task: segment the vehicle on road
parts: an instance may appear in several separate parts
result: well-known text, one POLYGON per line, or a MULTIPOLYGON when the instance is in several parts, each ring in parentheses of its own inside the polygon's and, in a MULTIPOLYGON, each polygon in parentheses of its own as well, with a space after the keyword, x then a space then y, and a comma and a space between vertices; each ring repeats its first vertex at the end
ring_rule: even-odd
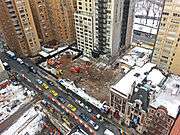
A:
POLYGON ((49 88, 48 84, 44 83, 43 82, 42 87, 47 90, 49 88))
POLYGON ((78 109, 71 104, 67 104, 69 105, 67 107, 72 111, 74 112, 78 109))
POLYGON ((64 84, 64 80, 59 80, 57 81, 59 85, 62 89, 66 89, 66 86, 64 84))
POLYGON ((59 95, 57 99, 64 104, 65 102, 66 104, 66 99, 64 97, 60 96, 59 95))
POLYGON ((14 60, 16 60, 16 56, 14 52, 10 51, 7 51, 6 54, 11 58, 14 60))
POLYGON ((58 95, 58 94, 54 89, 50 89, 50 93, 55 97, 59 96, 58 95))
POLYGON ((80 101, 79 105, 82 107, 86 106, 84 104, 84 103, 80 101))
POLYGON ((42 83, 43 85, 43 81, 39 79, 36 79, 36 82, 41 85, 42 83))
POLYGON ((86 115, 82 113, 78 116, 80 116, 80 118, 87 122, 91 119, 86 115))
POLYGON ((35 74, 38 72, 33 68, 35 67, 31 66, 29 67, 29 71, 34 73, 35 74))
POLYGON ((63 116, 62 120, 69 126, 70 126, 70 122, 68 121, 68 117, 67 116, 63 116))
POLYGON ((99 129, 99 125, 96 124, 93 120, 89 120, 89 122, 93 127, 96 131, 97 130, 99 129))
POLYGON ((95 116, 99 119, 101 119, 101 115, 99 114, 98 114, 95 116))
POLYGON ((90 107, 86 106, 85 105, 86 110, 90 113, 92 112, 92 109, 90 107))
POLYGON ((53 86, 54 86, 54 83, 52 81, 48 80, 47 81, 48 85, 53 86))
POLYGON ((3 65, 6 71, 7 69, 7 71, 11 70, 11 68, 7 62, 3 62, 3 65))
POLYGON ((21 58, 17 58, 17 62, 21 64, 24 64, 23 60, 21 58))

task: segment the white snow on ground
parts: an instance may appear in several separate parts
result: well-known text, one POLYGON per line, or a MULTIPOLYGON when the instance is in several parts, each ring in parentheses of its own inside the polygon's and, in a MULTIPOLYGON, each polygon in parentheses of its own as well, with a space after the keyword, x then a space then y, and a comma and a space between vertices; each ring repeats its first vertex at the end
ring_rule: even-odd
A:
POLYGON ((140 67, 135 66, 134 69, 133 69, 129 72, 116 84, 112 86, 111 87, 113 91, 113 89, 117 91, 118 91, 126 96, 126 99, 132 90, 132 85, 135 81, 137 83, 135 84, 141 83, 144 79, 147 76, 143 73, 148 72, 152 69, 150 68, 152 68, 156 66, 155 64, 151 63, 146 63, 142 68, 140 67), (138 78, 137 76, 136 78, 135 74, 139 74, 138 78))
POLYGON ((122 57, 124 58, 120 59, 120 62, 126 64, 131 67, 136 65, 137 66, 141 67, 150 60, 150 56, 152 52, 152 50, 139 47, 136 47, 131 50, 124 56, 122 57))
POLYGON ((10 85, 5 88, 6 89, 1 89, 0 92, 0 114, 2 114, 0 118, 0 123, 1 123, 5 120, 10 116, 14 114, 20 107, 26 104, 32 100, 33 98, 32 96, 34 93, 30 91, 26 88, 23 88, 22 85, 15 86, 11 84, 10 85), (29 94, 26 96, 22 95, 26 92, 29 94), (10 108, 13 106, 14 106, 16 107, 10 108), (17 106, 15 106, 16 104, 17 106))
POLYGON ((33 135, 39 131, 43 130, 42 129, 43 120, 42 119, 44 116, 45 115, 41 112, 37 111, 33 108, 31 108, 23 114, 17 121, 17 122, 13 124, 10 128, 3 132, 2 135, 24 135, 26 133, 30 133, 28 134, 33 135))
POLYGON ((150 103, 151 106, 156 108, 160 106, 162 106, 166 107, 169 115, 175 118, 178 112, 178 107, 180 104, 180 78, 179 76, 171 75, 164 84, 165 87, 158 97, 150 103))
POLYGON ((83 91, 83 89, 79 88, 77 88, 73 82, 74 81, 69 81, 68 79, 68 81, 64 79, 59 80, 61 83, 62 84, 67 88, 71 90, 73 92, 80 96, 80 97, 84 99, 88 102, 95 106, 101 110, 105 110, 108 109, 108 106, 106 106, 98 100, 93 97, 92 97, 83 91))

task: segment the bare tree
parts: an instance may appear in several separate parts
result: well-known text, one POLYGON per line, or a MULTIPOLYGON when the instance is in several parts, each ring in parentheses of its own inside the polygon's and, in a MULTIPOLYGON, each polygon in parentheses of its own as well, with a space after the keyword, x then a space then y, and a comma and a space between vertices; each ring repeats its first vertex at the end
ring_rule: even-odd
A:
POLYGON ((147 21, 150 9, 152 5, 152 2, 148 0, 144 0, 143 3, 142 7, 146 10, 146 16, 145 14, 146 21, 146 23, 147 25, 147 21))

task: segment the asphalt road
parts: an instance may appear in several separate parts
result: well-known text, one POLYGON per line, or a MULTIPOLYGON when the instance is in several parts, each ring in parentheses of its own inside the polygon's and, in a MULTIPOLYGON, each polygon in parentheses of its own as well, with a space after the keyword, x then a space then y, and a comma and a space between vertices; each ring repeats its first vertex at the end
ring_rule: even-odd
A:
MULTIPOLYGON (((36 79, 39 79, 43 81, 43 82, 47 82, 47 77, 51 80, 56 81, 52 76, 48 74, 28 60, 22 60, 29 65, 33 66, 37 71, 37 74, 30 72, 27 66, 23 64, 24 65, 19 64, 16 60, 13 60, 3 52, 0 52, 0 57, 3 62, 7 62, 10 65, 11 69, 21 75, 23 75, 29 80, 28 82, 25 78, 23 81, 23 78, 19 78, 24 84, 29 86, 32 89, 37 90, 37 87, 41 87, 41 89, 43 89, 36 81, 36 79)), ((58 88, 58 84, 55 84, 55 86, 50 87, 55 90, 58 94, 67 99, 67 102, 63 105, 68 106, 66 105, 70 104, 74 105, 77 109, 76 114, 78 116, 82 113, 83 113, 89 117, 90 118, 91 118, 97 114, 101 114, 102 116, 106 117, 106 115, 101 113, 99 109, 98 109, 92 105, 84 101, 82 98, 75 94, 69 91, 62 90, 59 86, 58 88), (82 101, 87 105, 93 110, 93 113, 90 113, 86 110, 87 109, 80 106, 76 103, 74 101, 75 98, 80 100, 81 101, 82 101)), ((96 134, 99 135, 103 135, 105 130, 107 128, 111 130, 115 135, 119 135, 119 129, 111 123, 105 120, 101 121, 98 119, 97 118, 95 122, 99 125, 99 130, 97 130, 96 134)), ((50 94, 46 89, 39 93, 41 94, 43 98, 50 94)), ((92 126, 88 123, 87 124, 94 130, 92 126)))

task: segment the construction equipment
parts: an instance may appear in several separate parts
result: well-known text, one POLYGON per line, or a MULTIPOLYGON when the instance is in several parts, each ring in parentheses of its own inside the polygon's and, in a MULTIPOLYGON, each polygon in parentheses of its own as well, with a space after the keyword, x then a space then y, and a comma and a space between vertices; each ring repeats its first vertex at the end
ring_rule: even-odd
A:
POLYGON ((80 73, 80 67, 71 67, 70 70, 72 73, 80 73))

